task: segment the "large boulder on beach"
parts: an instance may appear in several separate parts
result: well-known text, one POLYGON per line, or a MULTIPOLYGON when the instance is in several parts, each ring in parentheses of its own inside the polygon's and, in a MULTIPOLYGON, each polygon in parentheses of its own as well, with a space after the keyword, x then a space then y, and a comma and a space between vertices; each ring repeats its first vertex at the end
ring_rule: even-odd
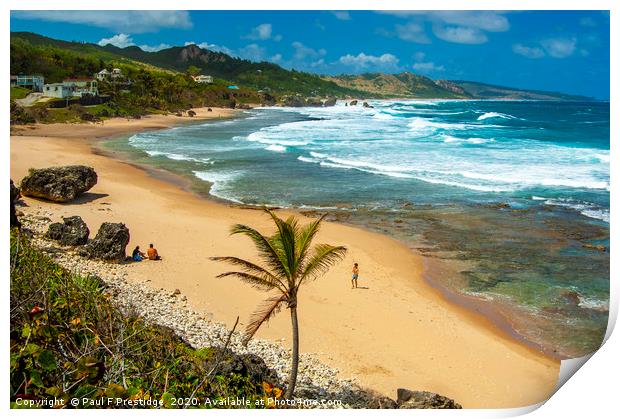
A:
POLYGON ((423 391, 413 391, 402 388, 397 389, 397 403, 400 409, 462 409, 462 406, 451 399, 433 392, 423 391))
POLYGON ((94 239, 87 243, 82 250, 81 254, 92 259, 98 259, 113 262, 121 262, 125 260, 126 254, 126 248, 130 239, 129 229, 122 223, 115 223, 105 222, 100 227, 94 239))
POLYGON ((20 195, 20 188, 16 187, 14 183, 11 178, 10 183, 10 226, 20 228, 21 224, 18 219, 15 207, 15 202, 19 199, 20 195))
POLYGON ((58 222, 50 224, 45 236, 50 239, 54 240, 65 246, 77 246, 84 245, 87 243, 90 231, 89 231, 88 227, 81 217, 77 216, 70 217, 63 217, 63 223, 58 222))
POLYGON ((219 347, 211 347, 205 362, 205 367, 207 371, 214 369, 214 374, 217 375, 229 376, 233 374, 238 374, 248 376, 252 382, 265 382, 276 385, 280 384, 276 373, 266 365, 265 361, 257 355, 250 353, 240 355, 227 348, 219 347))
POLYGON ((55 202, 68 202, 73 200, 78 196, 92 188, 97 182, 97 175, 94 169, 91 167, 79 165, 54 167, 40 169, 31 169, 28 175, 21 182, 20 186, 22 195, 40 198, 55 202))

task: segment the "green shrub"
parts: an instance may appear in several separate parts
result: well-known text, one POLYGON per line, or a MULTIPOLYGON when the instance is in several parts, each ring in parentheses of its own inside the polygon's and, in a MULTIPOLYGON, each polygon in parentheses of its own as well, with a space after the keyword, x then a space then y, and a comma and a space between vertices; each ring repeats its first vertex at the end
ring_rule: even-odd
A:
MULTIPOLYGON (((67 401, 75 397, 93 401, 109 397, 135 401, 158 401, 165 407, 181 407, 173 405, 174 399, 182 397, 217 400, 242 397, 252 400, 261 400, 265 397, 262 382, 252 382, 249 377, 239 374, 216 375, 208 362, 210 349, 194 350, 167 328, 147 325, 137 315, 121 311, 112 301, 99 278, 71 274, 30 244, 27 238, 14 229, 11 233, 10 350, 10 394, 12 407, 21 407, 15 402, 18 398, 36 400, 58 398, 67 401)), ((92 406, 97 407, 119 407, 115 406, 92 406)))

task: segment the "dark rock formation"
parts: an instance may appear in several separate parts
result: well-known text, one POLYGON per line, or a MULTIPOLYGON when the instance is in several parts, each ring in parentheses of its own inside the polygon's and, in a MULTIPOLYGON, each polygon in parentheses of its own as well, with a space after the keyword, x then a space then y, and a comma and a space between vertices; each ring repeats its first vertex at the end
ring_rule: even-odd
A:
POLYGON ((126 254, 126 246, 128 245, 130 237, 129 231, 123 223, 111 223, 107 222, 102 224, 94 239, 91 240, 82 250, 81 254, 93 259, 98 259, 115 262, 121 262, 125 260, 126 254))
POLYGON ((356 106, 358 102, 357 100, 354 100, 350 102, 349 105, 352 106, 356 106))
POLYGON ((331 107, 336 105, 337 99, 334 97, 330 97, 323 102, 323 106, 327 107, 331 107))
POLYGON ((21 193, 26 196, 41 198, 56 202, 68 202, 73 200, 80 194, 89 190, 97 183, 97 174, 93 168, 79 165, 71 166, 55 167, 40 169, 31 169, 29 175, 24 178, 21 182, 21 193))
POLYGON ((397 391, 397 403, 400 409, 462 409, 462 406, 453 400, 435 393, 424 391, 411 391, 400 387, 397 391))
POLYGON ((14 183, 11 178, 10 183, 10 226, 13 227, 21 228, 21 224, 18 219, 15 208, 15 202, 19 199, 20 195, 20 189, 14 185, 14 183))
POLYGON ((278 385, 278 381, 277 374, 267 366, 263 359, 256 355, 251 353, 240 355, 235 353, 229 349, 220 347, 213 347, 209 349, 209 355, 205 361, 207 371, 215 369, 214 373, 217 375, 226 375, 239 374, 249 376, 252 382, 267 382, 271 384, 278 385))
POLYGON ((374 398, 368 403, 367 408, 372 409, 398 409, 399 407, 396 401, 388 397, 383 396, 379 396, 374 398))
POLYGON ((51 223, 45 236, 51 239, 57 241, 62 245, 69 246, 76 246, 83 245, 87 243, 90 232, 85 222, 78 216, 73 216, 71 217, 63 218, 63 223, 51 223))
POLYGON ((306 101, 305 106, 312 107, 321 107, 323 106, 323 102, 320 98, 316 98, 312 97, 314 98, 307 98, 306 101))
POLYGON ((282 106, 289 107, 302 107, 306 106, 306 102, 305 99, 300 96, 284 96, 282 99, 282 106))
POLYGON ((366 102, 363 102, 363 107, 366 108, 374 108, 374 107, 370 105, 366 102))

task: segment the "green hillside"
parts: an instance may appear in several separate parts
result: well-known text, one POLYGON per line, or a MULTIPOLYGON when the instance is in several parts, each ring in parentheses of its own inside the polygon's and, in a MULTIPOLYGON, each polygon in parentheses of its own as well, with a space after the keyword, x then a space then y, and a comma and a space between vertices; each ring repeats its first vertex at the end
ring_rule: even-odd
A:
POLYGON ((396 74, 374 73, 367 73, 359 75, 343 75, 324 78, 344 87, 365 91, 372 95, 380 97, 392 98, 396 97, 403 98, 469 98, 470 96, 462 92, 449 90, 438 84, 430 78, 414 74, 410 72, 404 72, 396 74))
POLYGON ((460 81, 449 81, 450 85, 455 85, 461 88, 474 98, 485 99, 539 100, 577 101, 590 101, 595 99, 590 97, 546 91, 520 89, 477 82, 460 81))
POLYGON ((40 73, 54 81, 70 73, 80 73, 73 76, 92 76, 96 69, 104 68, 104 64, 113 63, 118 66, 125 65, 153 71, 176 73, 185 73, 192 67, 196 67, 201 72, 222 80, 222 84, 231 83, 254 90, 265 90, 277 95, 288 94, 299 94, 305 96, 359 96, 364 94, 354 89, 350 89, 322 79, 317 75, 285 69, 275 64, 267 62, 257 63, 232 57, 226 54, 202 49, 195 45, 180 47, 174 47, 155 52, 144 51, 136 46, 121 48, 111 45, 101 46, 89 43, 62 41, 27 32, 12 32, 11 37, 11 73, 40 73), (76 62, 67 62, 60 68, 52 68, 54 63, 43 62, 31 53, 33 47, 39 49, 43 48, 55 54, 68 55, 76 55, 76 62), (27 53, 21 54, 20 49, 27 49, 27 53))

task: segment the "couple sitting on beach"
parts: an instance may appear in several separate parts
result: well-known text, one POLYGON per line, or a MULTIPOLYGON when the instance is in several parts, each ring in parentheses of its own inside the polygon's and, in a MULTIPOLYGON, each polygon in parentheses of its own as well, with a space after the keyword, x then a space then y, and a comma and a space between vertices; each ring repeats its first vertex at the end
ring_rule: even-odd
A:
POLYGON ((155 249, 153 244, 150 244, 146 254, 140 251, 140 247, 136 246, 132 253, 132 260, 136 262, 140 262, 144 259, 148 258, 148 260, 162 260, 158 253, 157 249, 155 249))

